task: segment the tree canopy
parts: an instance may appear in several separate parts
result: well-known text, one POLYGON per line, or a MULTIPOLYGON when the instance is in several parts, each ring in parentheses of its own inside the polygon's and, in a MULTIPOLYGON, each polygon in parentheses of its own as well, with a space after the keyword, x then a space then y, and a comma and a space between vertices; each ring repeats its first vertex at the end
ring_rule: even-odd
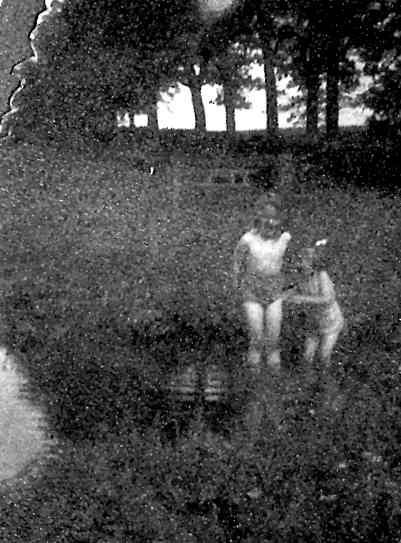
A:
MULTIPOLYGON (((136 0, 65 0, 56 2, 58 9, 36 29, 33 44, 39 58, 25 61, 18 68, 18 76, 24 84, 13 100, 14 116, 6 121, 32 129, 40 127, 46 131, 78 130, 89 134, 109 127, 117 109, 127 109, 131 111, 150 111, 160 97, 161 92, 175 87, 179 83, 187 85, 191 90, 198 130, 205 130, 205 120, 201 92, 202 86, 207 83, 221 85, 219 98, 226 108, 227 130, 235 130, 234 113, 235 107, 247 107, 242 89, 261 82, 252 82, 249 73, 249 59, 258 60, 264 67, 266 95, 267 129, 271 131, 277 127, 277 78, 289 74, 302 91, 301 103, 305 104, 306 127, 311 134, 317 131, 321 101, 326 104, 325 118, 328 135, 335 137, 338 129, 339 107, 342 89, 350 89, 357 84, 359 73, 352 56, 358 55, 365 63, 365 72, 374 77, 374 84, 365 97, 366 104, 373 108, 379 117, 398 122, 401 15, 396 0, 371 1, 367 0, 241 0, 236 1, 224 0, 163 0, 147 3, 136 0)), ((14 20, 22 22, 22 14, 14 20)))

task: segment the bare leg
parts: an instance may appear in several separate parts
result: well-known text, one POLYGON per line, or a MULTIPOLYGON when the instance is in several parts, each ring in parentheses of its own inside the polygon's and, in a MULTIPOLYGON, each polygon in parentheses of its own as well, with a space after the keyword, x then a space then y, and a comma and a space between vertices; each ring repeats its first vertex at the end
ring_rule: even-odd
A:
POLYGON ((321 373, 316 373, 316 368, 314 363, 316 355, 318 351, 319 345, 319 337, 315 335, 311 334, 306 337, 304 345, 305 376, 308 383, 311 385, 315 384, 318 376, 321 373))
POLYGON ((341 327, 336 330, 328 334, 323 334, 321 338, 319 351, 320 361, 327 369, 330 364, 332 352, 337 341, 341 331, 341 327))
POLYGON ((281 361, 280 356, 279 342, 280 338, 282 319, 282 299, 278 299, 267 307, 265 313, 265 340, 267 360, 268 366, 276 372, 280 370, 281 361))
POLYGON ((307 363, 311 365, 313 362, 317 351, 319 347, 319 340, 317 336, 312 335, 307 337, 305 341, 304 354, 304 359, 307 363))
POLYGON ((248 353, 248 363, 251 369, 256 373, 260 373, 261 360, 263 345, 263 317, 264 311, 262 305, 256 302, 248 301, 243 303, 248 325, 250 337, 250 341, 248 353))
POLYGON ((320 344, 319 353, 320 361, 323 367, 325 388, 326 389, 325 396, 326 394, 325 404, 336 411, 341 408, 341 394, 339 394, 338 385, 329 371, 332 353, 342 328, 339 328, 332 333, 322 335, 320 344))
POLYGON ((250 384, 250 399, 245 414, 245 425, 247 429, 247 440, 248 444, 254 444, 258 437, 260 424, 262 417, 262 410, 260 381, 259 376, 261 373, 261 362, 263 346, 263 324, 264 310, 262 305, 256 302, 248 301, 243 303, 249 329, 250 339, 248 354, 248 365, 253 375, 250 384))

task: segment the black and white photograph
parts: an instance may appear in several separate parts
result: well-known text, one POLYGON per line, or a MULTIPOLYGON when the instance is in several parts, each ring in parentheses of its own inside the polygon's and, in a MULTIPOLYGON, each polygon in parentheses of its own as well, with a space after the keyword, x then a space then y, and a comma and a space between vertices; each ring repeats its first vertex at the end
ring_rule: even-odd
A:
POLYGON ((401 1, 383 0, 0 0, 0 543, 401 543, 401 1))

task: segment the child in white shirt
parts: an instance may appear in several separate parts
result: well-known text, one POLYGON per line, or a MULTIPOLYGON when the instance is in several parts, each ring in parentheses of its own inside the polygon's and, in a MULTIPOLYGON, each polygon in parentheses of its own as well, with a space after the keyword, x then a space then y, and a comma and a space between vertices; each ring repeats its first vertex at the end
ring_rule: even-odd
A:
POLYGON ((239 288, 242 296, 242 301, 249 329, 250 341, 248 356, 248 364, 255 373, 259 374, 263 349, 266 349, 267 364, 275 371, 280 370, 280 358, 279 341, 281 330, 282 316, 283 286, 282 267, 284 255, 291 237, 288 232, 281 233, 281 218, 277 206, 268 201, 259 205, 254 221, 253 228, 242 236, 235 250, 234 257, 234 287, 239 288))

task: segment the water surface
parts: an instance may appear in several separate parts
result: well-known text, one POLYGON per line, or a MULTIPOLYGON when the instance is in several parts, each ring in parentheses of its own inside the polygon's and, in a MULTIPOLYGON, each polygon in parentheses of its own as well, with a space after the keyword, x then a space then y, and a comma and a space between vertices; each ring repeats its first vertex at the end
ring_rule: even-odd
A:
POLYGON ((44 412, 29 399, 24 389, 27 380, 23 375, 15 357, 10 354, 5 347, 0 347, 0 481, 14 477, 33 460, 41 455, 48 449, 50 441, 46 429, 46 421, 44 412))

